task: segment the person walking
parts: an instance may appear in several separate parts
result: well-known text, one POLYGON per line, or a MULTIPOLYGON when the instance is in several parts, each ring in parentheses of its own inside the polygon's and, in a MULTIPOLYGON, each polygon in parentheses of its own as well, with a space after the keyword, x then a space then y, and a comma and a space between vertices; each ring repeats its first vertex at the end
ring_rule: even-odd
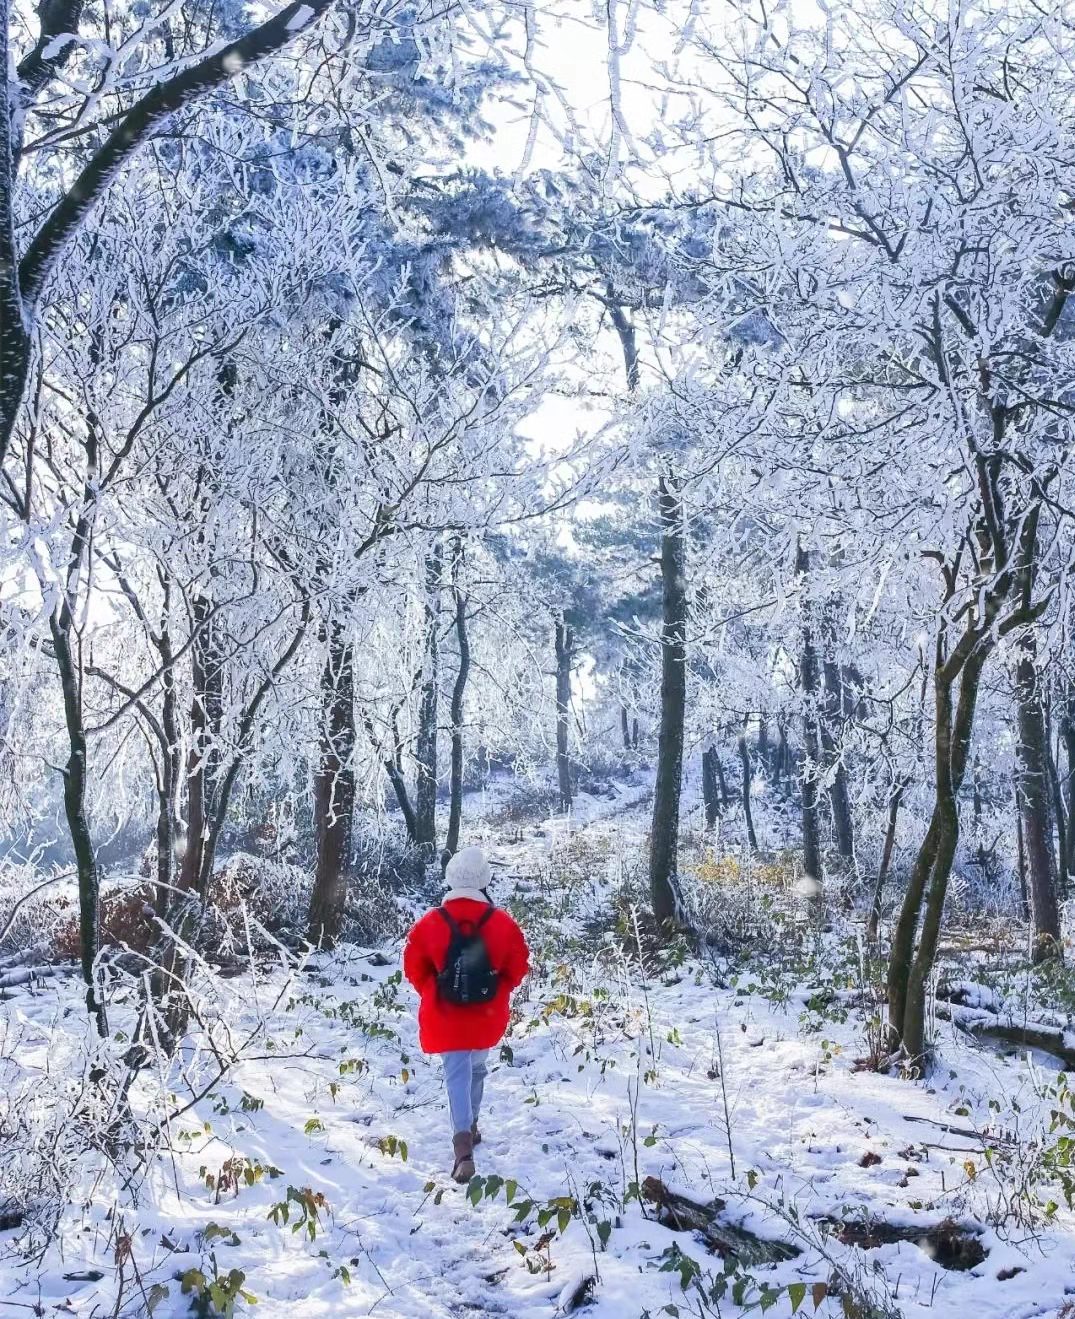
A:
POLYGON ((440 906, 425 913, 410 930, 403 953, 403 972, 420 997, 418 1016, 420 1045, 426 1054, 441 1054, 453 1137, 453 1180, 466 1184, 475 1174, 474 1147, 482 1140, 477 1123, 483 1096, 488 1050, 500 1043, 508 1026, 510 997, 529 971, 529 951, 521 928, 507 912, 495 906, 488 893, 492 870, 480 847, 467 847, 450 858, 445 869, 446 890, 440 906))

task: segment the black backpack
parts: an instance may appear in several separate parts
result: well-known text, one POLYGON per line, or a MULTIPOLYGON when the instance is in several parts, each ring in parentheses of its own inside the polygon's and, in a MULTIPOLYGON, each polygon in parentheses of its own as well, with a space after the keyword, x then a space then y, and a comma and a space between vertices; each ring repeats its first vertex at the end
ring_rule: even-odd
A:
POLYGON ((466 922, 467 930, 463 929, 446 908, 437 908, 449 927, 450 939, 444 968, 437 976, 438 993, 444 1001, 459 1005, 481 1005, 494 1000, 498 987, 498 974, 489 961, 488 950, 480 930, 496 909, 491 903, 476 923, 466 922))

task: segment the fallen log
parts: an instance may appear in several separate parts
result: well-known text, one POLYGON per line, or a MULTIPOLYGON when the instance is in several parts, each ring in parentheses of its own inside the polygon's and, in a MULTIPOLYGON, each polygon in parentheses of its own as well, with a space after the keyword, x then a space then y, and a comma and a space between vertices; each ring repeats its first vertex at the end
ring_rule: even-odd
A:
POLYGON ((936 1007, 937 1018, 950 1021, 965 1033, 990 1039, 1020 1047, 1037 1049, 1052 1055, 1068 1070, 1075 1069, 1075 1034, 1062 1027, 1040 1022, 1021 1021, 1009 1015, 984 1012, 939 1003, 936 1007))
POLYGON ((980 1231, 972 1227, 961 1227, 949 1218, 928 1227, 910 1226, 900 1227, 877 1220, 843 1220, 826 1217, 815 1220, 824 1230, 845 1245, 856 1246, 864 1250, 876 1249, 884 1245, 908 1242, 922 1250, 941 1267, 953 1271, 967 1271, 976 1267, 984 1261, 988 1253, 980 1238, 980 1231))
POLYGON ((741 1226, 720 1221, 720 1216, 726 1208, 725 1202, 717 1198, 705 1204, 673 1191, 661 1179, 650 1176, 643 1181, 641 1189, 642 1200, 656 1207, 658 1222, 674 1231, 690 1231, 699 1236, 708 1249, 724 1258, 733 1257, 747 1266, 786 1262, 799 1256, 800 1250, 786 1241, 762 1239, 741 1226))
POLYGON ((33 963, 40 963, 46 961, 50 950, 46 940, 12 953, 0 956, 0 973, 5 973, 11 969, 33 963))
POLYGON ((72 974, 78 968, 73 965, 51 965, 22 967, 0 974, 0 990, 13 988, 51 977, 64 974, 72 974))

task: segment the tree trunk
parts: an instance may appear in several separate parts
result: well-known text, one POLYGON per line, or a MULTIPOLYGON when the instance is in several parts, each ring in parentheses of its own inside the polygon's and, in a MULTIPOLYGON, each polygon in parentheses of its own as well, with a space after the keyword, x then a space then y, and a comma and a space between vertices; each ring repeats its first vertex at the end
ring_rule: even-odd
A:
POLYGON ((776 785, 780 785, 785 775, 790 775, 789 767, 790 751, 788 742, 786 725, 782 721, 778 728, 778 741, 775 762, 774 780, 776 785))
POLYGON ((1046 705, 1045 725, 1049 780, 1052 808, 1056 826, 1057 846, 1056 859, 1058 895, 1062 895, 1066 890, 1067 873, 1066 862, 1068 852, 1067 839, 1068 823, 1059 775, 1059 740, 1054 740, 1052 728, 1051 705, 1046 705))
POLYGON ((768 776, 771 772, 771 748, 767 721, 764 715, 759 715, 759 721, 757 743, 757 749, 758 759, 768 776))
MULTIPOLYGON (((810 618, 810 601, 803 599, 800 665, 800 684, 803 698, 804 756, 801 775, 802 824, 805 874, 821 882, 823 878, 818 800, 818 776, 821 764, 818 727, 819 676, 817 655, 810 618)), ((796 570, 805 590, 809 566, 809 555, 800 545, 797 549, 796 570)))
POLYGON ((470 667, 470 649, 466 616, 467 600, 460 581, 462 562, 462 543, 457 540, 453 556, 452 573, 452 588, 455 611, 455 627, 459 664, 452 693, 450 710, 451 728, 450 806, 446 850, 453 855, 458 851, 462 812, 464 756, 463 732, 464 702, 470 667))
MULTIPOLYGON (((31 355, 31 341, 23 326, 21 299, 10 294, 17 291, 17 283, 12 290, 10 280, 0 277, 0 467, 6 458, 27 380, 31 355)), ((0 197, 0 226, 6 223, 4 212, 8 207, 0 197)), ((0 116, 4 113, 3 98, 0 98, 0 116)))
POLYGON ((1060 729, 1060 734, 1065 747, 1066 775, 1063 786, 1068 824, 1064 868, 1068 877, 1075 877, 1075 691, 1069 690, 1064 703, 1060 729))
POLYGON ((632 748, 629 718, 628 711, 626 706, 621 705, 620 709, 621 719, 621 732, 624 750, 630 752, 632 748))
POLYGON ((751 791, 752 770, 749 750, 744 729, 740 734, 738 740, 738 748, 741 766, 742 780, 742 801, 748 844, 753 852, 758 852, 758 845, 752 816, 751 791))
POLYGON ((10 7, 6 2, 0 8, 0 470, 3 469, 26 383, 31 355, 31 339, 27 313, 22 300, 19 275, 19 254, 15 236, 16 219, 14 194, 16 186, 15 143, 13 139, 16 124, 23 119, 21 80, 12 75, 14 64, 9 62, 9 33, 15 29, 10 7))
MULTIPOLYGON (((823 711, 819 726, 825 761, 826 778, 829 782, 828 793, 838 854, 849 866, 854 864, 854 843, 853 824, 846 770, 843 764, 841 745, 845 706, 840 667, 827 656, 823 664, 824 686, 823 711)), ((831 627, 826 627, 826 643, 832 645, 831 627)))
POLYGON ((222 696, 222 660, 218 652, 216 629, 211 602, 205 594, 199 592, 192 605, 193 642, 191 646, 192 696, 189 731, 190 737, 186 775, 187 826, 185 847, 179 875, 179 886, 204 898, 202 875, 207 835, 214 808, 220 757, 219 743, 222 696))
POLYGON ((662 649, 660 723, 650 851, 650 887, 654 915, 659 924, 667 926, 675 920, 677 905, 676 882, 678 859, 678 839, 687 680, 686 633, 687 596, 686 587, 686 549, 681 498, 670 474, 659 477, 658 498, 661 529, 662 649))
POLYGON ((314 778, 314 825, 317 845, 316 866, 309 913, 308 938, 312 945, 332 947, 339 938, 346 906, 347 876, 350 859, 355 797, 354 749, 356 736, 354 706, 354 645, 340 620, 332 619, 327 627, 327 647, 321 675, 321 728, 319 762, 314 778))
POLYGON ((901 1043, 915 1067, 924 1053, 925 989, 935 956, 947 887, 959 835, 958 796, 965 774, 981 673, 991 648, 989 640, 979 640, 957 671, 941 663, 940 642, 934 674, 936 793, 931 821, 919 850, 892 938, 888 974, 889 1029, 893 1044, 901 1043), (926 903, 917 953, 913 946, 924 899, 926 903), (953 689, 958 679, 959 688, 958 703, 953 709, 953 689))
POLYGON ((171 898, 177 838, 177 800, 182 772, 178 720, 178 706, 175 685, 174 658, 171 643, 168 616, 170 585, 166 578, 164 584, 165 600, 160 633, 156 641, 161 660, 162 713, 161 724, 164 735, 161 776, 158 798, 157 848, 157 890, 155 898, 155 909, 159 918, 164 916, 171 898))
POLYGON ((715 754, 714 767, 722 805, 722 809, 727 809, 731 804, 732 799, 723 767, 723 763, 719 754, 715 754))
POLYGON ((702 754, 702 784, 706 826, 710 831, 715 827, 720 814, 721 806, 718 790, 717 769, 717 751, 711 746, 702 754))
POLYGON ((97 996, 95 979, 96 961, 100 945, 99 912, 99 875, 86 812, 87 744, 83 722, 80 677, 71 647, 72 615, 68 601, 64 601, 49 620, 55 657, 61 681, 69 750, 67 763, 63 770, 65 814, 75 856, 79 902, 80 962, 86 988, 85 1003, 101 1037, 108 1033, 104 1006, 97 996))
POLYGON ((1042 694, 1036 666, 1033 638, 1025 638, 1020 645, 1016 665, 1016 696, 1020 773, 1020 802, 1027 862, 1027 885, 1031 918, 1031 956, 1036 963, 1061 954, 1057 889, 1057 873, 1053 842, 1052 797, 1049 779, 1049 751, 1042 694))
POLYGON ((874 945, 878 940, 884 890, 891 864, 894 849, 899 809, 907 782, 902 780, 895 788, 889 799, 887 822, 883 848, 867 928, 867 940, 874 945))
POLYGON ((425 647, 425 660, 419 707, 419 722, 416 743, 416 762, 415 811, 416 841, 428 864, 434 860, 436 853, 436 815, 438 752, 439 645, 438 634, 439 597, 443 555, 442 547, 439 542, 434 545, 426 560, 425 647))
MULTIPOLYGON (((405 827, 408 837, 412 843, 417 843, 415 814, 408 791, 403 768, 403 748, 398 723, 398 708, 393 708, 390 719, 393 736, 393 746, 390 754, 384 757, 383 765, 393 789, 404 820, 405 827)), ((373 723, 367 712, 363 711, 362 717, 371 743, 375 749, 379 749, 379 743, 373 723)))
POLYGON ((1022 806, 1019 786, 1017 782, 1014 793, 1014 803, 1017 838, 1017 870, 1019 885, 1020 909, 1023 917, 1029 928, 1031 917, 1029 894, 1027 879, 1026 853, 1022 806))
POLYGON ((574 657, 574 638, 572 628, 562 618, 555 623, 554 638, 556 665, 556 757, 559 793, 559 807, 561 812, 566 814, 570 811, 573 799, 572 768, 569 746, 571 686, 571 674, 574 657))

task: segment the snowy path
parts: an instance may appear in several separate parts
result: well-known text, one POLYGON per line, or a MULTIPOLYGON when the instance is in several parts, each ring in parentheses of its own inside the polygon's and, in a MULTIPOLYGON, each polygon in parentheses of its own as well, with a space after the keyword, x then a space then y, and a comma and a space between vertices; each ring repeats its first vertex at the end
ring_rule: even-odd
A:
MULTIPOLYGON (((511 1209, 500 1194, 475 1206, 447 1177, 451 1152, 437 1063, 417 1051, 412 998, 395 961, 346 950, 308 970, 295 990, 277 1057, 245 1063, 216 1101, 199 1106, 207 1123, 173 1165, 160 1167, 154 1195, 141 1208, 135 1249, 146 1294, 154 1284, 170 1288, 155 1306, 157 1319, 190 1314, 176 1275, 197 1265, 204 1273, 241 1268, 261 1319, 451 1318, 473 1316, 553 1319, 584 1276, 597 1278, 587 1315, 602 1319, 697 1313, 676 1272, 660 1271, 666 1250, 676 1245, 716 1277, 723 1268, 690 1234, 674 1233, 643 1215, 627 1188, 650 1174, 697 1197, 728 1200, 727 1218, 800 1247, 796 1261, 751 1269, 754 1281, 778 1287, 829 1280, 836 1260, 894 1314, 947 1319, 1018 1319, 1059 1315, 1075 1279, 1075 1242, 1069 1220, 1019 1247, 986 1230, 987 1259, 969 1273, 945 1270, 913 1242, 858 1251, 819 1237, 811 1216, 874 1215, 894 1224, 928 1224, 983 1211, 994 1192, 978 1140, 961 1134, 997 1121, 989 1096, 1034 1104, 1028 1071, 948 1039, 950 1069, 923 1086, 851 1068, 863 1044, 859 1023, 826 1023, 821 1033, 800 1034, 801 995, 776 1008, 758 996, 717 988, 693 965, 647 985, 627 960, 597 959, 598 941, 567 918, 560 925, 540 880, 541 842, 533 835, 503 854, 531 903, 548 907, 537 941, 543 965, 528 986, 504 1053, 491 1070, 478 1171, 520 1183, 511 1209), (200 1176, 236 1156, 283 1172, 214 1199, 200 1176), (291 1186, 325 1196, 314 1237, 268 1218, 291 1186), (536 1213, 561 1196, 591 1205, 589 1216, 542 1229, 536 1213), (515 1208, 529 1198, 535 1209, 518 1223, 515 1208), (559 927, 565 956, 554 957, 559 927)), ((113 1314, 115 1263, 92 1250, 92 1233, 70 1231, 64 1255, 32 1278, 0 1260, 0 1314, 113 1314), (61 1276, 90 1266, 104 1273, 98 1281, 74 1283, 61 1276)), ((580 828, 597 847, 628 838, 643 822, 630 811, 580 828)), ((85 1224, 100 1227, 101 1206, 84 1210, 85 1224)), ((791 1314, 786 1289, 770 1313, 791 1314)), ((726 1299, 713 1313, 746 1313, 726 1299)), ((843 1313, 834 1297, 819 1312, 843 1313)))

